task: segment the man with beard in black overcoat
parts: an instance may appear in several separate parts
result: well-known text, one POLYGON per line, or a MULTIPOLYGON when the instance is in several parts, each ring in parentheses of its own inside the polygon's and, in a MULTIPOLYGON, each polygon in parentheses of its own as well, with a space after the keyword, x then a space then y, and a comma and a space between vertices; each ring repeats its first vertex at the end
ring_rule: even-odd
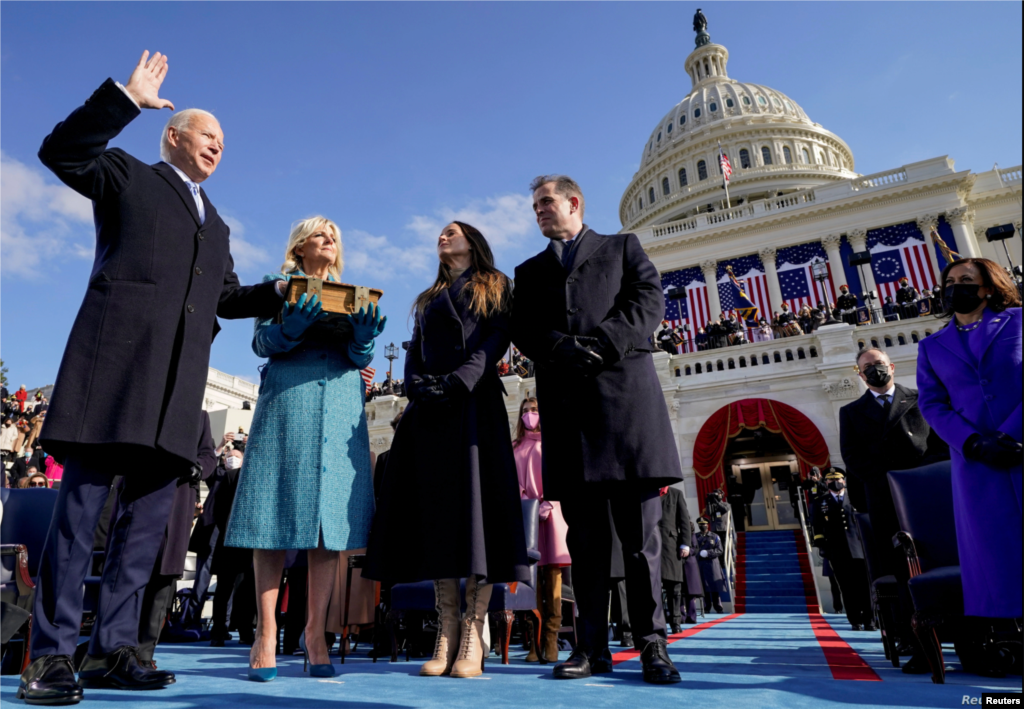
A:
POLYGON ((109 79, 45 138, 38 157, 61 181, 93 202, 97 245, 89 284, 63 356, 41 438, 44 448, 66 466, 36 579, 30 664, 16 694, 32 705, 80 702, 83 685, 145 690, 174 683, 174 674, 141 666, 138 656, 139 603, 160 547, 179 478, 191 475, 213 336, 218 318, 272 317, 281 306, 281 293, 273 283, 242 288, 233 270, 228 228, 199 185, 214 173, 223 153, 223 132, 212 114, 194 109, 174 114, 163 131, 160 163, 149 166, 117 148, 106 147, 144 109, 174 108, 158 93, 168 69, 166 56, 146 51, 124 87, 109 79), (124 485, 110 530, 96 621, 90 643, 90 671, 82 671, 76 684, 71 658, 79 636, 83 599, 81 587, 90 563, 93 533, 108 495, 113 476, 124 474, 124 485))
POLYGON ((512 330, 514 343, 536 364, 537 393, 542 423, 544 491, 547 499, 560 501, 569 527, 567 542, 573 561, 573 584, 580 620, 578 643, 568 660, 554 667, 554 678, 574 679, 612 670, 607 627, 613 536, 621 541, 633 638, 641 654, 644 680, 657 685, 681 681, 667 653, 665 620, 661 595, 660 488, 683 479, 665 399, 653 364, 651 339, 666 309, 659 276, 634 234, 600 235, 583 224, 584 198, 576 182, 563 175, 537 177, 531 185, 533 205, 540 231, 551 240, 547 248, 516 268, 512 330))

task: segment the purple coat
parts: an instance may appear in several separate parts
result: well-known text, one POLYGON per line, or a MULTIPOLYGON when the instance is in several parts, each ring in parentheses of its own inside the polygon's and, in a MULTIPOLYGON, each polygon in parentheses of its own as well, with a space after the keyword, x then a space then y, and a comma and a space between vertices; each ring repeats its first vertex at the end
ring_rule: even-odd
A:
POLYGON ((965 441, 974 433, 989 434, 1002 432, 1022 442, 1022 309, 1012 308, 998 314, 986 308, 980 328, 969 336, 959 333, 953 324, 920 342, 917 367, 918 404, 928 423, 950 445, 955 520, 963 584, 965 613, 972 616, 1015 618, 1022 616, 1022 465, 1007 469, 994 469, 981 462, 966 460, 962 453, 965 441))

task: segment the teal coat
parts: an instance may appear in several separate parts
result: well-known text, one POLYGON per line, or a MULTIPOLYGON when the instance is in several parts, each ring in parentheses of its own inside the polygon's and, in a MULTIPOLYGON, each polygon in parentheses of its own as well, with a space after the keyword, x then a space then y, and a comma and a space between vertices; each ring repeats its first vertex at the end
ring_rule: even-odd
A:
MULTIPOLYGON (((366 547, 374 508, 369 442, 365 410, 365 385, 360 372, 372 360, 373 350, 359 357, 350 352, 350 338, 318 337, 309 331, 301 341, 288 341, 273 320, 256 320, 252 349, 259 356, 267 359, 226 537, 226 546, 260 549, 316 549, 321 532, 326 549, 339 551, 366 547)), ((264 276, 264 281, 289 278, 281 273, 264 276)))

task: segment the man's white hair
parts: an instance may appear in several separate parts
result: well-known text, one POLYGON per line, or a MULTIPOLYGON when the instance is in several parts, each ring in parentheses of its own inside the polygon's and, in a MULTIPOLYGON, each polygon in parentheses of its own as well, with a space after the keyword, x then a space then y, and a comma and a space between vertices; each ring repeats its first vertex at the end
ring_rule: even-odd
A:
POLYGON ((170 158, 170 150, 171 148, 168 137, 169 129, 173 127, 179 132, 187 130, 190 126, 191 120, 194 116, 201 115, 205 116, 217 121, 216 117, 211 113, 202 109, 192 108, 188 108, 173 114, 166 125, 163 131, 160 142, 160 156, 163 161, 168 162, 170 158))

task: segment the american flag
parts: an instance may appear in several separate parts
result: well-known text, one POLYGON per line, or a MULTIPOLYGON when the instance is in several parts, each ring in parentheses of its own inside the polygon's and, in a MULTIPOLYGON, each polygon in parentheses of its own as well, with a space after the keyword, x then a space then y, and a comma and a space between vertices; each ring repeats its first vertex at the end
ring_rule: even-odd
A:
POLYGON ((720 168, 726 182, 730 181, 731 176, 732 172, 731 166, 727 155, 723 153, 720 153, 720 168))
POLYGON ((370 387, 373 382, 375 374, 376 369, 368 367, 361 370, 361 375, 365 383, 366 387, 370 387))
POLYGON ((932 270, 927 251, 929 247, 915 221, 868 231, 867 246, 872 255, 871 267, 881 300, 890 295, 895 299, 900 278, 907 277, 911 285, 920 291, 929 290, 938 282, 932 270))
POLYGON ((666 309, 664 318, 674 329, 688 323, 691 331, 685 334, 686 340, 685 352, 694 352, 693 339, 696 329, 706 323, 708 317, 707 294, 701 270, 695 267, 662 274, 661 279, 663 291, 666 295, 666 309), (668 290, 680 287, 686 291, 687 299, 668 299, 668 290))
MULTIPOLYGON (((828 264, 827 256, 820 242, 811 242, 777 250, 777 266, 782 300, 787 303, 791 311, 797 312, 805 305, 813 307, 822 299, 821 285, 813 279, 811 264, 819 259, 828 264)), ((824 285, 826 294, 830 302, 834 303, 837 296, 838 288, 842 283, 836 284, 829 264, 828 279, 824 285)))
POLYGON ((731 266, 734 275, 750 302, 758 308, 760 317, 765 317, 770 320, 772 310, 764 268, 759 256, 752 255, 719 262, 717 271, 719 296, 722 309, 727 314, 734 314, 741 320, 744 320, 738 309, 744 305, 737 302, 735 288, 726 269, 731 266))

